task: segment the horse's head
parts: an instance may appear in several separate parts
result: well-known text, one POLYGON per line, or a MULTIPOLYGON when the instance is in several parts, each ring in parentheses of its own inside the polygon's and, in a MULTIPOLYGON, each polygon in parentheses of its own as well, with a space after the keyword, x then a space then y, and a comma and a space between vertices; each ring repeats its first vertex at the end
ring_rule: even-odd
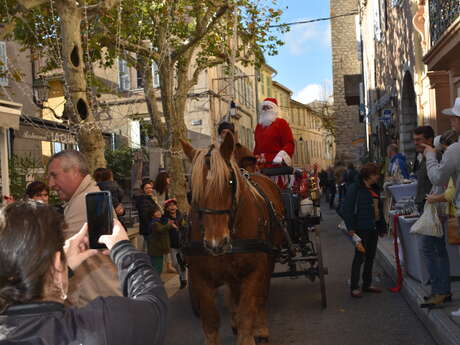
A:
POLYGON ((182 145, 185 153, 192 163, 192 211, 198 216, 199 224, 202 232, 203 246, 213 255, 219 255, 227 253, 231 250, 231 235, 234 224, 237 201, 239 192, 238 171, 233 155, 235 144, 233 134, 227 133, 219 148, 212 146, 208 149, 204 150, 198 150, 194 148, 188 143, 181 140, 182 145))

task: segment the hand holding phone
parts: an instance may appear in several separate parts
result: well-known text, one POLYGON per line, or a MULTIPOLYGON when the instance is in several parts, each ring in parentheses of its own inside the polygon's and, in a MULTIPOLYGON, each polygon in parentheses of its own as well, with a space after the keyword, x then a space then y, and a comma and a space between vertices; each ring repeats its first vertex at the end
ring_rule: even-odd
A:
POLYGON ((118 220, 114 220, 114 224, 113 231, 111 235, 102 235, 99 239, 99 243, 104 243, 109 250, 111 250, 114 245, 120 241, 129 240, 128 235, 123 226, 118 220))
POLYGON ((80 231, 76 234, 70 238, 65 241, 64 250, 66 256, 68 268, 69 267, 74 270, 83 262, 90 257, 97 254, 99 252, 94 249, 88 249, 89 244, 88 233, 88 229, 87 224, 84 224, 80 231))
POLYGON ((114 216, 111 195, 110 191, 100 191, 86 194, 86 201, 87 221, 88 227, 89 247, 92 249, 103 249, 107 247, 98 240, 103 235, 112 234, 114 216))

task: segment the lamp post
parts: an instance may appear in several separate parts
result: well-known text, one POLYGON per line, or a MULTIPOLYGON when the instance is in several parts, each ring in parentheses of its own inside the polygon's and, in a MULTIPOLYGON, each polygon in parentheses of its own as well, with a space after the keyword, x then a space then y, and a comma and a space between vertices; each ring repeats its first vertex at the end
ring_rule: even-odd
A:
POLYGON ((33 91, 33 100, 36 105, 42 110, 46 109, 50 110, 55 118, 61 120, 65 117, 62 115, 60 116, 56 114, 55 110, 52 108, 44 105, 44 103, 48 101, 50 87, 48 81, 45 77, 34 78, 32 85, 33 91))
POLYGON ((236 117, 237 113, 237 108, 235 103, 232 99, 230 103, 229 115, 232 117, 236 117))

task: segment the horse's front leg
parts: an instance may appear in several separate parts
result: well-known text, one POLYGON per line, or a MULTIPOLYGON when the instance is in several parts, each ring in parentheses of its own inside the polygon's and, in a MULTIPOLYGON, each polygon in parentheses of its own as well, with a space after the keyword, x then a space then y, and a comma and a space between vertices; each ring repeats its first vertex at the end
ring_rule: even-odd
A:
POLYGON ((219 333, 220 319, 218 310, 216 304, 216 293, 217 289, 213 287, 208 286, 208 284, 204 283, 202 285, 200 284, 198 293, 199 295, 199 307, 205 339, 205 345, 219 345, 219 333))
MULTIPOLYGON (((261 271, 255 271, 244 280, 241 286, 241 293, 239 303, 237 310, 238 314, 236 318, 238 325, 237 345, 255 345, 255 330, 257 323, 257 318, 259 314, 265 312, 263 307, 266 301, 266 296, 267 292, 266 287, 268 276, 267 270, 260 267, 261 271)), ((264 336, 268 342, 268 327, 264 333, 264 336)), ((262 336, 262 333, 257 336, 262 336)))
POLYGON ((257 344, 269 344, 268 314, 268 302, 269 292, 270 288, 271 276, 274 270, 275 260, 273 256, 269 256, 268 265, 268 270, 269 274, 268 278, 265 283, 265 286, 262 287, 265 294, 260 297, 264 300, 263 301, 258 314, 257 315, 254 332, 255 340, 257 344))

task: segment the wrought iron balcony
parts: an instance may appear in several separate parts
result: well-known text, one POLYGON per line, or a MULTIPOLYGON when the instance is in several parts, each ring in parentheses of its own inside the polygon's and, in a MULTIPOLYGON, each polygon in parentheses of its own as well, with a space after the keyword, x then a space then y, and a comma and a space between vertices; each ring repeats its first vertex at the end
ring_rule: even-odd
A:
POLYGON ((433 47, 442 35, 449 27, 460 15, 460 0, 429 0, 430 25, 431 37, 431 43, 433 47))

